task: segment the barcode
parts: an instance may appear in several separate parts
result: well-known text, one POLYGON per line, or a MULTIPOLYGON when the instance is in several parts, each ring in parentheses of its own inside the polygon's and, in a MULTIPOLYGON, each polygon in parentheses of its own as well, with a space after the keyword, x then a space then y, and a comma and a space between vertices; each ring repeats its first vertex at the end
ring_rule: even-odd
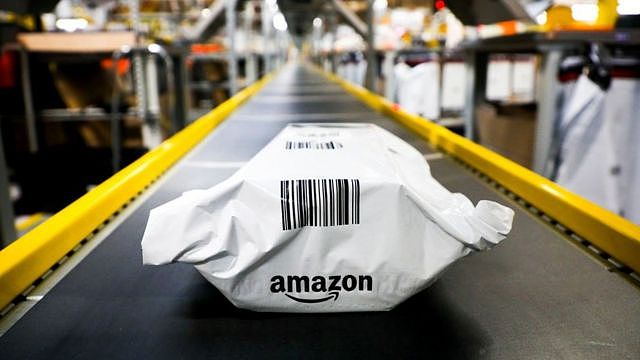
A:
POLYGON ((315 226, 322 227, 359 224, 360 206, 360 184, 358 179, 311 179, 307 180, 281 180, 281 206, 282 226, 283 230, 289 230, 306 226, 315 226))
POLYGON ((322 142, 312 141, 286 141, 286 149, 328 149, 338 149, 344 147, 341 143, 333 141, 322 142))

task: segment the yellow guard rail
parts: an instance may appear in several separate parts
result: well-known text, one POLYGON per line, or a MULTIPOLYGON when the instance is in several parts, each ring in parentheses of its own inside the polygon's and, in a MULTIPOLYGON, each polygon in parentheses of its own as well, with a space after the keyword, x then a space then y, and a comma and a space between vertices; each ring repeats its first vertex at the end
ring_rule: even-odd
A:
POLYGON ((0 310, 25 290, 71 250, 131 199, 161 175, 196 145, 231 113, 235 109, 263 87, 273 77, 272 73, 246 88, 214 109, 119 172, 8 246, 0 252, 0 310))
POLYGON ((426 119, 399 109, 397 105, 359 86, 353 84, 331 73, 327 73, 318 69, 333 81, 341 85, 345 90, 359 99, 375 110, 400 122, 423 137, 435 147, 461 160, 485 174, 506 188, 583 238, 595 245, 640 274, 640 227, 610 211, 603 208, 588 200, 569 191, 555 183, 532 171, 476 143, 426 119))

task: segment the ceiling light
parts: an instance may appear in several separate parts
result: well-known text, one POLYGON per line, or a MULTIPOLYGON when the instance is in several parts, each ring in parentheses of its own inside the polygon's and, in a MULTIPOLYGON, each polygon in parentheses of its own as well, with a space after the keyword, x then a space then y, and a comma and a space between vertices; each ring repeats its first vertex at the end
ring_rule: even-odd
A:
POLYGON ((373 7, 374 11, 379 12, 385 11, 387 9, 388 5, 388 4, 387 0, 375 0, 373 4, 373 7))
POLYGON ((640 1, 636 0, 618 0, 617 12, 621 15, 640 15, 640 1))
POLYGON ((280 11, 273 16, 273 25, 276 30, 281 31, 283 32, 287 30, 288 26, 286 20, 284 16, 280 11))
POLYGON ((88 25, 88 20, 81 18, 67 18, 65 19, 58 19, 56 22, 56 26, 57 28, 66 32, 72 32, 85 29, 88 25))
POLYGON ((575 4, 571 6, 572 15, 573 19, 577 21, 592 22, 596 21, 598 17, 599 10, 598 5, 594 4, 575 4))
POLYGON ((267 5, 272 12, 277 12, 278 10, 277 0, 268 0, 266 1, 267 5))
POLYGON ((536 16, 536 21, 539 25, 543 25, 546 24, 547 20, 547 12, 545 11, 536 16))

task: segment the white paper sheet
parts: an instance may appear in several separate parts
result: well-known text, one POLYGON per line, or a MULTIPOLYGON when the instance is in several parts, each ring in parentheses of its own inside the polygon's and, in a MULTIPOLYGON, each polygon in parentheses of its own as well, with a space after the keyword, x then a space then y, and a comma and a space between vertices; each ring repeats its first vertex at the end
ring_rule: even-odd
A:
POLYGON ((534 55, 527 57, 519 56, 513 64, 512 87, 514 101, 521 103, 526 103, 533 102, 535 98, 536 68, 536 59, 534 55))
POLYGON ((488 63, 486 85, 486 98, 490 101, 505 101, 510 98, 512 91, 512 84, 511 80, 512 72, 512 63, 510 60, 499 57, 498 58, 490 59, 488 63))
POLYGON ((462 62, 446 62, 443 67, 442 96, 442 107, 444 110, 455 111, 459 111, 464 109, 465 100, 466 78, 466 73, 465 64, 462 62))

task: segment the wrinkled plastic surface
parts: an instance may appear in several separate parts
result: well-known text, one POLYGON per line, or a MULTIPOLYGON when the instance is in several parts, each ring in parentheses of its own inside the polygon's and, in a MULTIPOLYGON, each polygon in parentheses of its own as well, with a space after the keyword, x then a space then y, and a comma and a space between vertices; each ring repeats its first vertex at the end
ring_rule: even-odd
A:
POLYGON ((389 132, 371 124, 292 124, 287 127, 250 161, 230 178, 207 190, 193 190, 151 211, 142 242, 143 263, 157 265, 178 262, 191 263, 237 307, 260 311, 317 312, 388 310, 429 285, 453 262, 474 250, 485 250, 499 243, 511 229, 513 211, 494 202, 481 200, 476 206, 462 194, 449 192, 430 175, 428 164, 418 151, 389 132))

